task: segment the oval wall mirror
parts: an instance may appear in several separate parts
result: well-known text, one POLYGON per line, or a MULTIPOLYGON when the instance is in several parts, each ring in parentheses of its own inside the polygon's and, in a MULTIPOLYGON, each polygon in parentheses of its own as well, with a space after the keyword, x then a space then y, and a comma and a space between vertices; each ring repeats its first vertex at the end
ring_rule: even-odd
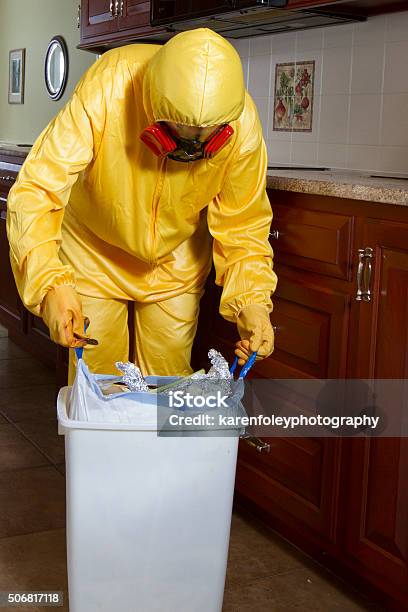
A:
POLYGON ((48 46, 45 58, 45 82, 48 95, 54 100, 59 100, 62 96, 66 86, 68 75, 68 49, 64 39, 60 36, 53 37, 48 46))

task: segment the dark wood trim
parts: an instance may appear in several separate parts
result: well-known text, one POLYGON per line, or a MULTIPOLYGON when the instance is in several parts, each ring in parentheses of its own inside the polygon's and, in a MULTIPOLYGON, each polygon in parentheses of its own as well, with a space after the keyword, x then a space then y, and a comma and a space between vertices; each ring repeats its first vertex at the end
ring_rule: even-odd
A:
MULTIPOLYGON (((155 30, 150 27, 142 27, 134 30, 122 30, 110 35, 108 41, 106 36, 96 36, 83 39, 77 47, 77 49, 85 50, 95 53, 102 53, 111 48, 141 42, 148 44, 163 44, 164 41, 156 38, 159 35, 168 32, 165 28, 155 30)), ((175 33, 171 33, 168 38, 171 38, 175 33)))

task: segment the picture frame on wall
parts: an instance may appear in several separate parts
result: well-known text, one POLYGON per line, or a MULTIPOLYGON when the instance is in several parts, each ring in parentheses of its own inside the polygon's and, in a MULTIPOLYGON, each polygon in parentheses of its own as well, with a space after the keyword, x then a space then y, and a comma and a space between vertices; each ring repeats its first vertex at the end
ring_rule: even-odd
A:
POLYGON ((25 49, 16 49, 9 52, 9 81, 8 100, 9 104, 24 104, 24 92, 25 70, 25 49))
POLYGON ((273 126, 273 131, 300 132, 312 132, 313 122, 314 89, 315 73, 315 60, 297 60, 296 62, 280 63, 276 63, 275 68, 275 84, 274 103, 273 126))

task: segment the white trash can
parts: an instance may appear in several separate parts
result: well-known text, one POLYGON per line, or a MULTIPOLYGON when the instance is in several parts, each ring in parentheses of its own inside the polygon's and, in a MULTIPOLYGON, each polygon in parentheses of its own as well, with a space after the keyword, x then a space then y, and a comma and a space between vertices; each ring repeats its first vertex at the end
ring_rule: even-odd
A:
POLYGON ((96 423, 68 419, 67 409, 71 387, 65 387, 59 392, 57 408, 60 433, 65 436, 67 509, 67 545, 70 612, 220 612, 222 607, 228 549, 239 432, 231 432, 222 437, 159 437, 150 423, 96 423))

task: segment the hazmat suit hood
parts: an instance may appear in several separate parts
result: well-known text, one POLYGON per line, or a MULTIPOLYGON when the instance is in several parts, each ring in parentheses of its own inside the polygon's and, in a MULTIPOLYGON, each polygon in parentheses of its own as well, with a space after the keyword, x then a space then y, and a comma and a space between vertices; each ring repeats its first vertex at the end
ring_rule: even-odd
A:
POLYGON ((219 35, 206 27, 180 33, 166 43, 149 61, 143 81, 143 103, 149 122, 168 121, 190 126, 205 127, 228 123, 238 119, 243 111, 245 98, 245 87, 240 57, 232 45, 219 35))

